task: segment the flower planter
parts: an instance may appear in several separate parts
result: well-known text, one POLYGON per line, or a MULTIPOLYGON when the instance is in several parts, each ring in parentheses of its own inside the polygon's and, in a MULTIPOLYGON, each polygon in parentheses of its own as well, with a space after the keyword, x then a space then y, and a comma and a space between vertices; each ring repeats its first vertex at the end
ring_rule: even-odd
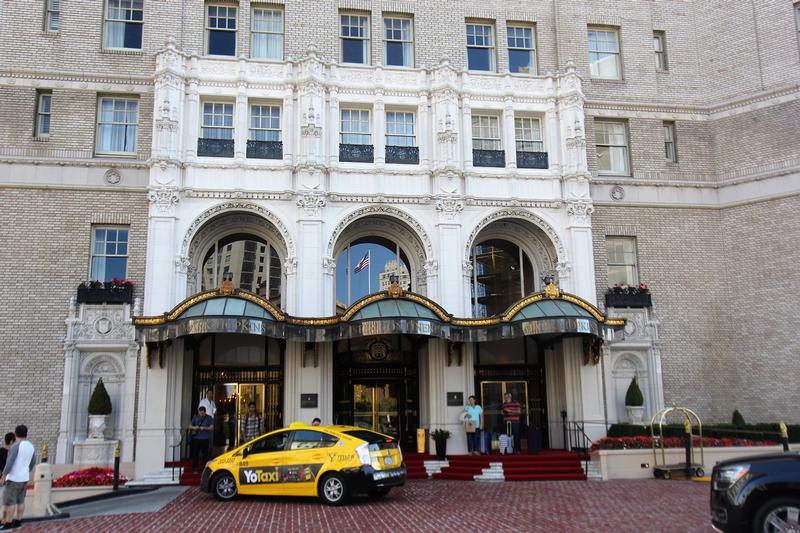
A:
POLYGON ((641 425, 643 420, 644 410, 644 406, 632 406, 626 405, 626 409, 629 423, 634 424, 641 425))
POLYGON ((620 307, 639 308, 652 307, 651 293, 637 293, 615 292, 608 292, 605 296, 605 303, 606 307, 620 307))
POLYGON ((447 444, 447 440, 435 440, 436 456, 437 460, 445 460, 446 458, 447 444))
POLYGON ((131 304, 133 301, 133 287, 119 286, 121 287, 98 288, 78 287, 77 292, 77 303, 126 303, 131 304))
POLYGON ((107 415, 93 415, 89 414, 89 422, 88 439, 97 440, 104 440, 105 438, 104 432, 106 428, 107 415))

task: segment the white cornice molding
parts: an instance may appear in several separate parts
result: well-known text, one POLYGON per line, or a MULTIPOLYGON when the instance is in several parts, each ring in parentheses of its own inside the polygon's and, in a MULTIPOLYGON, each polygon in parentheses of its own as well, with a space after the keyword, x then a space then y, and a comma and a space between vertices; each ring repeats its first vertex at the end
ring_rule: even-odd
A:
POLYGON ((7 87, 52 88, 106 92, 110 91, 115 92, 148 93, 153 91, 153 76, 120 76, 105 74, 79 73, 81 74, 52 71, 47 72, 33 71, 6 71, 0 71, 0 86, 7 87))

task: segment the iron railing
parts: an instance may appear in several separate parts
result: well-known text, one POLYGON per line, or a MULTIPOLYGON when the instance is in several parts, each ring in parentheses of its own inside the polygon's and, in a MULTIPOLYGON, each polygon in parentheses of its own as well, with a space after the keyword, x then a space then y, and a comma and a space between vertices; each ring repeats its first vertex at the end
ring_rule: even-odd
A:
POLYGON ((585 431, 585 421, 570 421, 563 419, 564 442, 566 450, 577 452, 580 456, 583 464, 584 472, 588 473, 588 466, 590 459, 590 452, 592 444, 592 440, 588 436, 585 431))
POLYGON ((279 160, 283 158, 283 146, 281 141, 271 141, 247 140, 247 146, 246 157, 256 159, 277 159, 279 160))
POLYGON ((473 166, 478 167, 505 167, 505 152, 502 150, 483 150, 473 149, 473 166))
POLYGON ((548 152, 543 152, 516 151, 517 168, 540 169, 548 169, 548 152))
POLYGON ((385 150, 385 159, 386 163, 407 164, 419 164, 419 148, 412 146, 398 146, 386 145, 385 150))
POLYGON ((234 157, 234 140, 230 139, 220 139, 198 138, 197 152, 198 156, 219 157, 234 157))
POLYGON ((373 145, 347 144, 339 144, 339 161, 346 162, 372 163, 374 160, 374 149, 373 145))

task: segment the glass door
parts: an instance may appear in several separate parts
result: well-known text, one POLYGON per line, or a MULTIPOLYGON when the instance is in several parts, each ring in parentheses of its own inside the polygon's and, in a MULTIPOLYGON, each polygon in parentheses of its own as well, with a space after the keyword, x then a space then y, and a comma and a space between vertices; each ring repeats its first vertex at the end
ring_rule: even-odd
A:
POLYGON ((256 405, 256 412, 265 419, 265 384, 224 383, 213 385, 214 396, 213 396, 217 409, 214 419, 214 447, 215 455, 237 447, 243 443, 241 430, 242 426, 242 421, 248 412, 248 404, 253 401, 256 405))
POLYGON ((526 425, 529 423, 528 416, 528 385, 526 381, 481 381, 481 402, 484 412, 484 417, 485 429, 497 433, 505 433, 505 428, 501 408, 504 401, 504 396, 507 392, 512 394, 512 400, 519 402, 521 406, 521 422, 526 425))
POLYGON ((235 429, 236 433, 235 443, 233 447, 237 447, 245 442, 243 433, 244 421, 249 412, 248 406, 251 401, 256 404, 256 412, 262 419, 262 426, 260 431, 264 431, 264 424, 265 388, 264 384, 238 384, 237 404, 236 415, 237 424, 235 429))
POLYGON ((400 439, 400 427, 398 403, 398 385, 395 381, 386 383, 354 383, 353 388, 353 425, 385 434, 400 439))

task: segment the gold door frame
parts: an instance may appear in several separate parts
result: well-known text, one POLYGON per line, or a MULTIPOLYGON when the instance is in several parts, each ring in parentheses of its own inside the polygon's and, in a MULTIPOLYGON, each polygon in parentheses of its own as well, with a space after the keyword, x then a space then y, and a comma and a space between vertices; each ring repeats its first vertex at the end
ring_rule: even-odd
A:
POLYGON ((524 408, 526 425, 529 425, 529 418, 530 414, 529 401, 528 384, 527 380, 488 380, 480 382, 481 405, 485 406, 486 404, 484 396, 484 385, 489 384, 501 384, 501 398, 504 398, 507 391, 507 384, 523 384, 524 386, 525 395, 524 402, 520 402, 524 408))

